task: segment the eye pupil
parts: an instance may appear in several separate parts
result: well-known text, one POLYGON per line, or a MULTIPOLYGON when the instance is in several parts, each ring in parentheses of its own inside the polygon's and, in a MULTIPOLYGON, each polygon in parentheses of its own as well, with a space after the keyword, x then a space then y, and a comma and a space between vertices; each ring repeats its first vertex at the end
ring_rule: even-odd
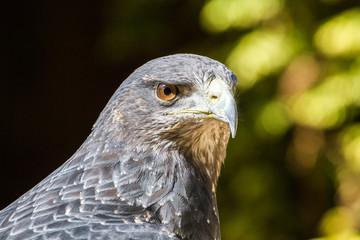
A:
POLYGON ((165 87, 167 88, 164 88, 164 94, 168 96, 172 93, 172 91, 169 87, 165 87))

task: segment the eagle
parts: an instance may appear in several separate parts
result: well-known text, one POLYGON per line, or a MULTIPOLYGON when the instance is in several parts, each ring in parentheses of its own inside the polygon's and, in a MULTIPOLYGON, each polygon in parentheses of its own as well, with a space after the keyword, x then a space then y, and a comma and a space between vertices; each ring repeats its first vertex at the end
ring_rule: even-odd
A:
POLYGON ((221 63, 206 57, 192 54, 176 54, 151 60, 135 70, 120 86, 115 92, 96 121, 89 136, 75 153, 61 166, 38 184, 0 212, 0 240, 41 239, 108 239, 127 240, 144 239, 171 240, 185 239, 208 240, 221 238, 215 190, 221 167, 224 161, 229 138, 235 136, 237 125, 237 105, 234 97, 237 79, 234 73, 221 63))

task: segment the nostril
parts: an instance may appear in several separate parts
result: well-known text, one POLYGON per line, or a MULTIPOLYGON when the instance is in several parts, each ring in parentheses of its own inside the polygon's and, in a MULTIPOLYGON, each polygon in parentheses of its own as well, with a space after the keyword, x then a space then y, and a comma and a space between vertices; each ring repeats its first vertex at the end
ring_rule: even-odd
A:
POLYGON ((212 104, 215 104, 218 100, 218 96, 215 95, 211 95, 210 99, 212 100, 210 100, 212 104))

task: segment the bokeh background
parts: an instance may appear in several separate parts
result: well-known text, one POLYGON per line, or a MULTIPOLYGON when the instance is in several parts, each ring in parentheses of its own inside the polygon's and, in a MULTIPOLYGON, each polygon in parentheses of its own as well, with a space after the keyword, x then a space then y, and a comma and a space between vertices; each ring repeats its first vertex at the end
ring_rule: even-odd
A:
POLYGON ((218 199, 223 240, 261 240, 326 239, 337 240, 360 239, 360 113, 360 4, 358 0, 167 0, 51 1, 13 1, 0 1, 0 190, 0 208, 5 207, 53 171, 75 152, 90 132, 92 125, 114 91, 135 68, 153 58, 176 53, 189 52, 208 56, 227 64, 239 76, 238 97, 240 120, 236 139, 230 141, 228 155, 218 186, 218 199))

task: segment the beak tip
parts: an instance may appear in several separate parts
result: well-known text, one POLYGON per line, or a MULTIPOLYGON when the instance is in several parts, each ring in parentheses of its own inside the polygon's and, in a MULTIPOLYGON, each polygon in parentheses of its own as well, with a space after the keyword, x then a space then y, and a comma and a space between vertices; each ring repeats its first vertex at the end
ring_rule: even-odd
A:
POLYGON ((230 122, 229 126, 230 124, 231 137, 234 139, 236 135, 237 129, 237 118, 234 123, 235 124, 231 124, 230 122))

